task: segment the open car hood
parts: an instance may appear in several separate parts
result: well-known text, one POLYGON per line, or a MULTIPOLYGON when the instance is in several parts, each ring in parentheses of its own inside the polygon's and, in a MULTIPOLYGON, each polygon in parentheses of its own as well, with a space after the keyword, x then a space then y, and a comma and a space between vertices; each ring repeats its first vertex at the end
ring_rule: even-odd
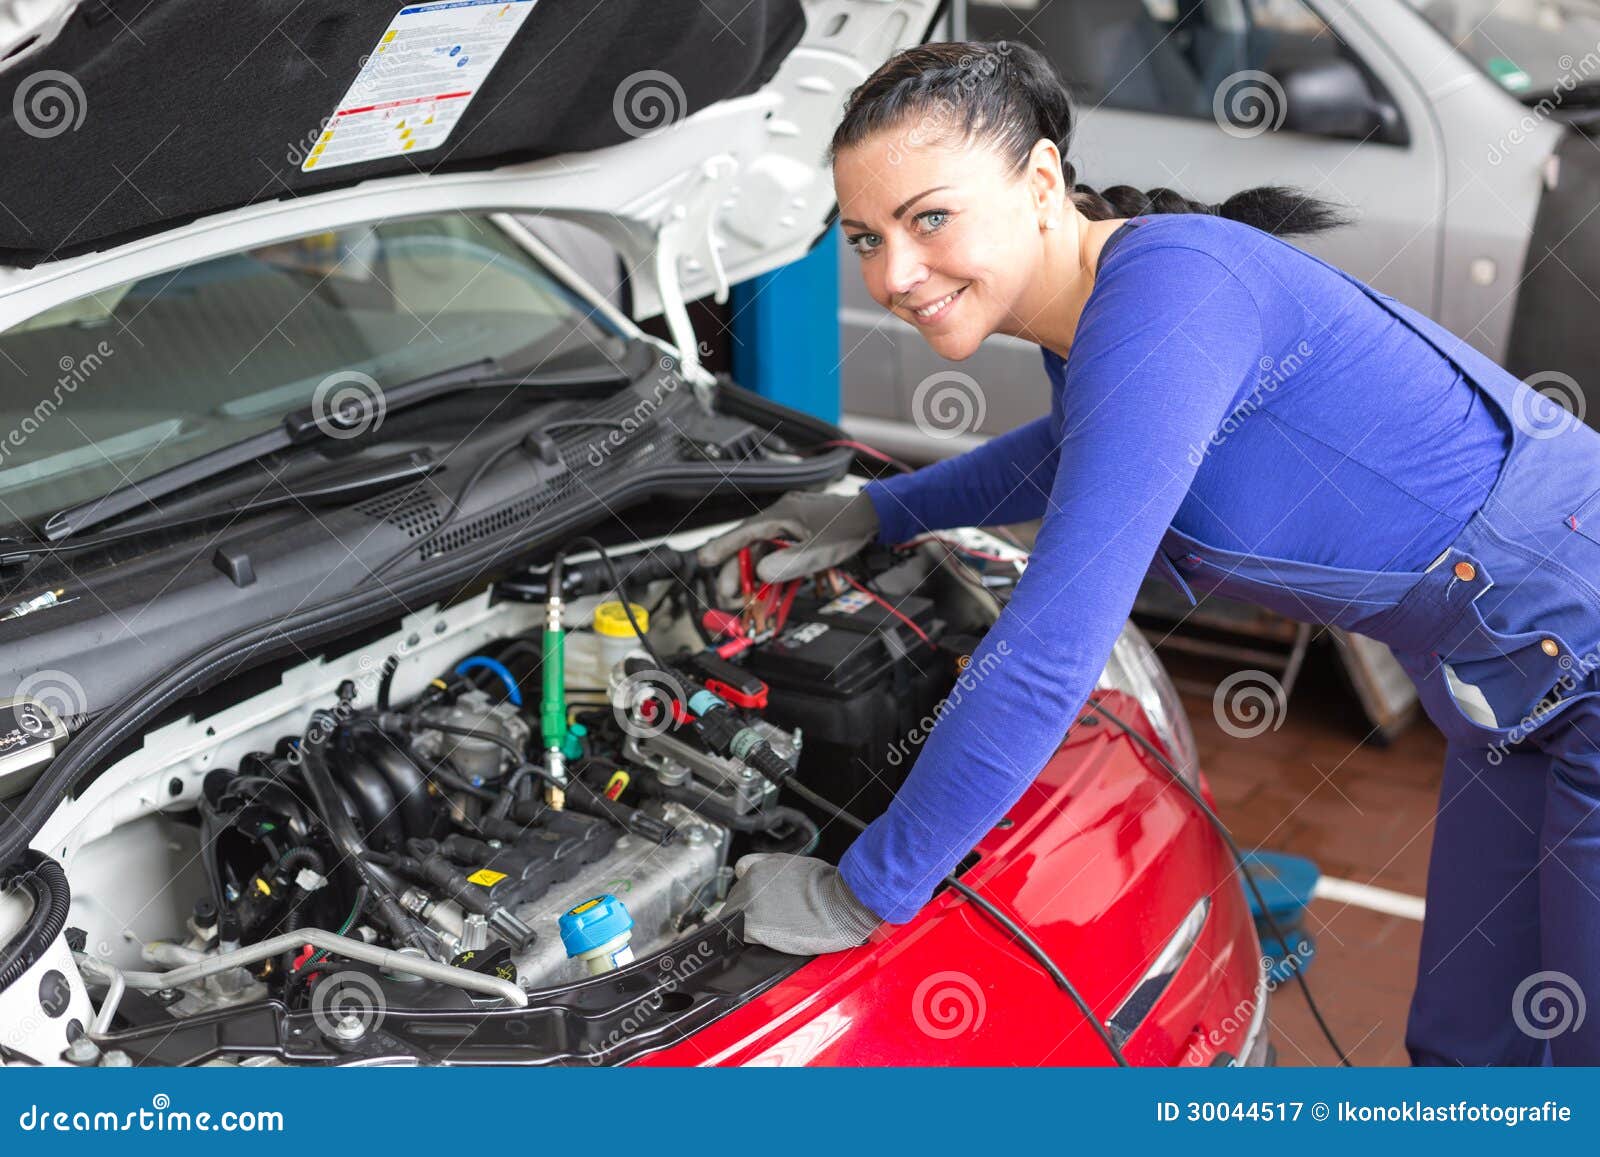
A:
POLYGON ((351 0, 307 7, 285 0, 218 8, 204 0, 0 0, 0 145, 0 329, 97 289, 247 247, 385 217, 455 210, 550 213, 589 225, 611 240, 629 265, 636 319, 664 312, 687 362, 695 355, 683 303, 794 260, 809 249, 834 214, 834 197, 824 151, 848 91, 896 50, 924 40, 938 15, 938 0, 458 0, 408 5, 351 0))

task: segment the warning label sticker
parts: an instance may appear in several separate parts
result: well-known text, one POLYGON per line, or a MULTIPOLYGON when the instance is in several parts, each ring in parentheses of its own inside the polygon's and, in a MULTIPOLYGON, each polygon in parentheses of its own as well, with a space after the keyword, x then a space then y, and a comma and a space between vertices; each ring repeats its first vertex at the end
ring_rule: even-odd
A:
POLYGON ((873 601, 870 595, 857 591, 849 591, 837 597, 820 609, 819 614, 854 614, 867 607, 872 605, 873 601))
POLYGON ((403 7, 389 25, 311 147, 300 169, 306 172, 429 150, 443 144, 537 0, 443 0, 403 7))

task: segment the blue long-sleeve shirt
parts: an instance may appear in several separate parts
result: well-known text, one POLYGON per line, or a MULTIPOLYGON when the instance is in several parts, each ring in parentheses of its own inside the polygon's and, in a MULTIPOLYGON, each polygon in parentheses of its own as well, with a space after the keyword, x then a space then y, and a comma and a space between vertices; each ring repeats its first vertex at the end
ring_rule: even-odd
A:
POLYGON ((1455 537, 1488 493, 1510 441, 1497 414, 1440 354, 1360 290, 1287 243, 1244 224, 1197 214, 1133 218, 1106 245, 1067 360, 1043 350, 1051 390, 1051 413, 958 457, 866 488, 888 544, 940 529, 1042 518, 1028 568, 1003 612, 974 655, 971 669, 984 672, 942 716, 893 802, 848 848, 839 867, 852 892, 887 921, 909 921, 962 856, 1003 816, 1049 760, 1098 679, 1168 525, 1222 549, 1364 570, 1421 570, 1455 537))

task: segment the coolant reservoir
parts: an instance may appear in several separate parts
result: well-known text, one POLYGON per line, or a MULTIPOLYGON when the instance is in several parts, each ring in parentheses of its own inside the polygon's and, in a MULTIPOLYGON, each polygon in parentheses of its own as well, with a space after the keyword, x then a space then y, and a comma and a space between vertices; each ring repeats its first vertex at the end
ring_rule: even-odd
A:
MULTIPOLYGON (((605 685, 612 668, 640 643, 621 601, 608 601, 597 605, 593 615, 593 628, 599 648, 600 674, 598 684, 605 685)), ((648 612, 644 607, 632 602, 631 608, 641 630, 649 632, 648 612)))
POLYGON ((558 922, 561 940, 569 957, 581 959, 592 976, 611 971, 632 961, 631 936, 633 921, 625 905, 613 895, 606 893, 581 903, 560 917, 558 922))

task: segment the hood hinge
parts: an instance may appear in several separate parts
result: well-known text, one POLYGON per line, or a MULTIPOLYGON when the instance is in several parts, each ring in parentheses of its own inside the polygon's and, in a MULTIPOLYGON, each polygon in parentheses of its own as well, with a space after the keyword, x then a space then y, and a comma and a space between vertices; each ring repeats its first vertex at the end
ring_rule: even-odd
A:
POLYGON ((714 281, 713 299, 720 305, 728 301, 729 287, 720 252, 725 243, 717 234, 715 224, 718 209, 732 204, 738 187, 733 182, 739 166, 732 156, 722 155, 706 159, 688 196, 671 204, 657 232, 654 259, 654 273, 663 316, 677 350, 683 377, 694 386, 698 397, 709 407, 714 376, 702 367, 700 360, 710 350, 701 346, 688 314, 681 283, 681 274, 699 275, 709 270, 714 281))

